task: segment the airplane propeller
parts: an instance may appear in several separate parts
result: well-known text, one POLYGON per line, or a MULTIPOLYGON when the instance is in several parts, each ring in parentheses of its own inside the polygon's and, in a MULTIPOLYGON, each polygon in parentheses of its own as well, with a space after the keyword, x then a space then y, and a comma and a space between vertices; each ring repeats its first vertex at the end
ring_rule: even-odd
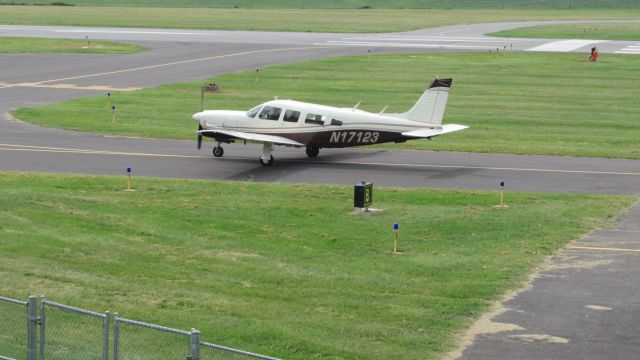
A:
MULTIPOLYGON (((202 139, 203 137, 201 133, 199 132, 198 131, 197 140, 197 149, 200 150, 202 145, 202 139)), ((200 123, 197 130, 199 131, 203 130, 203 129, 200 123)))

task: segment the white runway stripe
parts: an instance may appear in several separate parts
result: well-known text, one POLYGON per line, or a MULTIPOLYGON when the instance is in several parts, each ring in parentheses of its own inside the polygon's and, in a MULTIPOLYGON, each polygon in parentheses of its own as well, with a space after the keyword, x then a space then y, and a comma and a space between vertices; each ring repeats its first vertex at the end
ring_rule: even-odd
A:
POLYGON ((374 47, 395 47, 418 48, 431 48, 454 49, 494 49, 494 47, 484 46, 468 45, 446 44, 432 44, 410 43, 386 42, 375 42, 353 41, 329 41, 325 43, 315 43, 316 46, 321 45, 328 45, 351 46, 374 47))
POLYGON ((635 45, 631 45, 614 52, 614 53, 619 54, 635 54, 640 55, 640 43, 639 43, 635 45))
POLYGON ((596 44, 598 43, 605 42, 605 40, 564 40, 560 41, 557 41, 546 43, 526 50, 529 51, 552 52, 568 52, 576 50, 580 48, 596 44))

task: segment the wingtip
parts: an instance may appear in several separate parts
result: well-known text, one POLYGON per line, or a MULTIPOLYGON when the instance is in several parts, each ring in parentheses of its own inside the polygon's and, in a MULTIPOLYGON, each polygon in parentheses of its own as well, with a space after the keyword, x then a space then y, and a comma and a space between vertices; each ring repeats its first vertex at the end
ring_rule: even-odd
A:
POLYGON ((441 79, 435 78, 429 87, 429 89, 439 87, 443 87, 450 88, 452 84, 452 78, 441 79))

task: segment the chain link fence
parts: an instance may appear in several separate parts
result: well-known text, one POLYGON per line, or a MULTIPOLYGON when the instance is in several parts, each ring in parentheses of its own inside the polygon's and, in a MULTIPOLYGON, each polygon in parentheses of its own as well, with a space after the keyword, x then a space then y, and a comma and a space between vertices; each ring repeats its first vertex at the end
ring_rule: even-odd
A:
POLYGON ((109 312, 99 313, 49 301, 42 298, 38 307, 38 297, 30 296, 28 302, 8 298, 0 297, 0 360, 16 360, 20 359, 35 360, 79 359, 126 360, 166 359, 207 360, 254 358, 268 360, 279 360, 275 358, 202 341, 198 330, 186 331, 119 317, 115 312, 112 321, 109 312), (113 331, 109 327, 112 322, 113 331))
POLYGON ((43 299, 41 303, 40 322, 40 359, 54 360, 109 359, 109 316, 108 312, 104 314, 94 312, 48 301, 43 299))
POLYGON ((27 308, 28 302, 21 301, 3 297, 0 297, 0 360, 23 358, 27 347, 27 308))

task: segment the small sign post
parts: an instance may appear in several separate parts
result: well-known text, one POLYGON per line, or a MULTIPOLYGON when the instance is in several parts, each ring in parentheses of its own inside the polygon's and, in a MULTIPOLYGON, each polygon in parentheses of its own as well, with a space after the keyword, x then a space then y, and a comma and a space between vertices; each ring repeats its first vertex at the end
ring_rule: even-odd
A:
POLYGON ((399 231, 399 225, 398 223, 394 223, 393 227, 394 237, 392 254, 395 255, 397 255, 397 243, 399 231))
POLYGON ((368 207, 372 205, 373 197, 373 184, 365 181, 361 181, 360 183, 354 185, 354 207, 362 211, 368 211, 368 207))

